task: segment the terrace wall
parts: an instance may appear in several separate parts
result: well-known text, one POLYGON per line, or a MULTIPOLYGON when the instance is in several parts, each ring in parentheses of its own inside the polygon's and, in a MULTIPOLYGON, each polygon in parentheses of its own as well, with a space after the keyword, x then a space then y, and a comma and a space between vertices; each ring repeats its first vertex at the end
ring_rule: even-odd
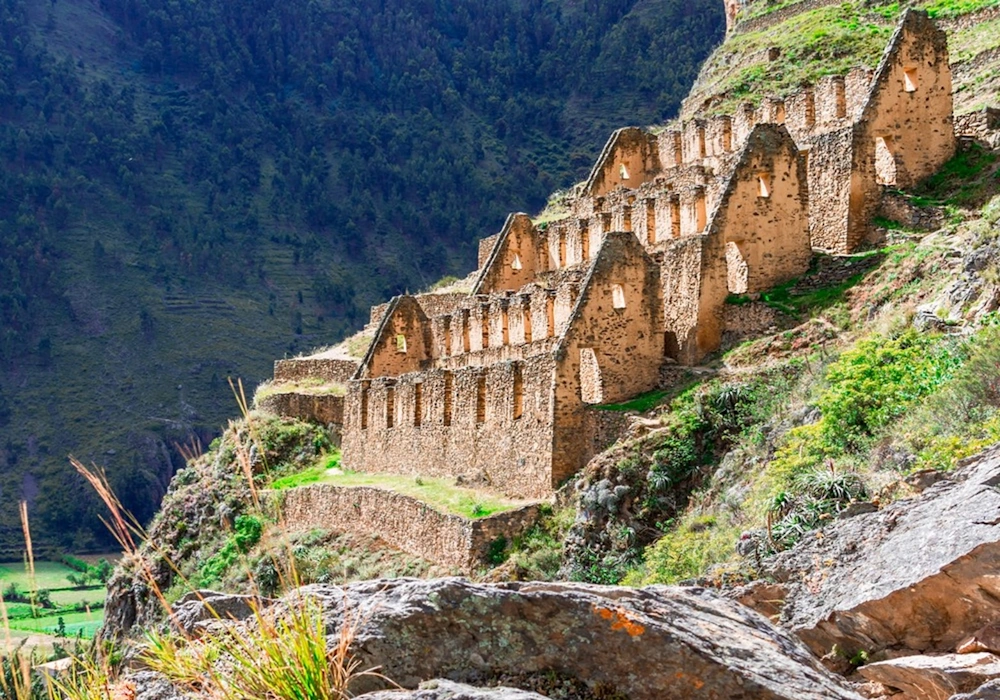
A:
POLYGON ((285 523, 298 530, 317 528, 367 535, 376 533, 378 537, 395 548, 465 573, 471 573, 484 563, 492 543, 500 537, 510 538, 519 535, 536 522, 539 516, 539 505, 533 504, 510 511, 474 520, 439 512, 414 498, 379 488, 365 487, 340 487, 329 484, 316 484, 268 494, 271 499, 282 499, 281 514, 285 523))

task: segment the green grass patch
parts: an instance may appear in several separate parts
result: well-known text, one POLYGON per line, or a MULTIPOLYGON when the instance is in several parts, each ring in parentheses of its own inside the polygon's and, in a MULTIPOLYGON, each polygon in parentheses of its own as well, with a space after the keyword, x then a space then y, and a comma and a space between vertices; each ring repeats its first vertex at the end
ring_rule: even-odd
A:
MULTIPOLYGON (((44 560, 35 561, 35 574, 34 581, 37 589, 47 589, 52 590, 71 587, 71 584, 66 575, 77 573, 74 569, 60 562, 44 560)), ((6 586, 12 583, 16 584, 19 590, 28 592, 31 588, 31 580, 25 567, 19 564, 8 563, 0 566, 0 587, 6 586)))
POLYGON ((678 523, 670 525, 671 531, 646 550, 644 564, 629 572, 622 581, 622 585, 639 586, 653 584, 672 584, 702 575, 709 566, 734 559, 736 554, 735 545, 740 533, 740 527, 728 518, 711 515, 687 514, 678 523))
POLYGON ((286 393, 294 393, 321 396, 325 395, 342 396, 346 395, 346 386, 340 383, 330 382, 321 378, 307 378, 296 382, 275 383, 268 381, 259 385, 254 394, 254 404, 271 395, 286 393))
POLYGON ((626 402, 617 404, 604 404, 591 407, 598 410, 622 412, 631 411, 643 413, 650 411, 661 403, 669 394, 668 390, 654 390, 640 395, 626 402))
POLYGON ((850 277, 838 284, 796 295, 791 292, 797 280, 791 281, 761 294, 761 301, 778 310, 795 315, 799 315, 831 306, 842 301, 846 292, 860 282, 865 276, 867 272, 860 272, 850 277))
POLYGON ((918 6, 926 10, 931 18, 948 18, 955 17, 984 9, 991 6, 995 6, 997 0, 935 0, 918 6))
POLYGON ((425 503, 438 510, 472 519, 485 517, 519 507, 523 502, 504 499, 494 494, 454 485, 453 480, 433 477, 362 473, 330 469, 325 462, 302 472, 277 479, 271 484, 271 488, 281 490, 312 484, 328 484, 345 487, 371 487, 384 489, 408 496, 425 503))
POLYGON ((106 596, 106 589, 102 586, 79 589, 69 589, 50 591, 50 598, 53 604, 57 606, 72 606, 85 603, 91 605, 103 602, 106 596))
POLYGON ((57 631, 60 616, 65 626, 67 636, 75 636, 79 631, 85 639, 92 637, 103 622, 103 612, 99 609, 92 612, 68 612, 36 618, 26 618, 15 620, 11 620, 10 625, 11 629, 34 633, 53 634, 57 631))
POLYGON ((1000 18, 984 22, 981 22, 953 33, 949 35, 949 51, 950 59, 953 63, 968 60, 983 52, 993 49, 1000 46, 1000 18))
POLYGON ((847 2, 802 12, 772 27, 731 36, 723 47, 710 58, 703 74, 709 76, 716 72, 723 76, 731 64, 744 65, 742 69, 721 79, 713 88, 712 93, 724 93, 724 98, 712 108, 712 113, 731 114, 744 100, 758 105, 768 95, 786 96, 799 90, 804 83, 814 84, 824 76, 845 74, 857 66, 875 67, 892 33, 896 12, 873 13, 863 2, 847 2), (780 50, 777 60, 768 61, 764 54, 772 47, 780 50))
POLYGON ((913 193, 925 203, 937 205, 974 206, 982 204, 986 198, 994 193, 999 186, 996 175, 997 154, 976 144, 973 144, 958 153, 935 174, 920 184, 913 193))

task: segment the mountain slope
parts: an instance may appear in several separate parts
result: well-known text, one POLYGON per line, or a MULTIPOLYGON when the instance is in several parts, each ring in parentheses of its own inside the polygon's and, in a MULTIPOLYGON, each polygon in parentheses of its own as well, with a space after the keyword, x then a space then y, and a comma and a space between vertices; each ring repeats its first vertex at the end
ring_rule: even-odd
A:
POLYGON ((333 342, 365 321, 369 304, 471 267, 477 239, 498 229, 509 209, 538 210, 551 190, 581 178, 609 131, 623 123, 650 123, 674 114, 702 59, 721 36, 722 11, 714 0, 617 0, 612 3, 510 0, 498 3, 311 0, 177 3, 154 0, 1 0, 0 19, 0 332, 0 552, 20 539, 14 500, 29 500, 37 543, 80 548, 95 546, 93 508, 66 464, 67 453, 105 465, 128 506, 144 519, 152 513, 179 459, 174 444, 211 437, 233 409, 226 377, 241 376, 251 385, 268 375, 273 358, 333 342))

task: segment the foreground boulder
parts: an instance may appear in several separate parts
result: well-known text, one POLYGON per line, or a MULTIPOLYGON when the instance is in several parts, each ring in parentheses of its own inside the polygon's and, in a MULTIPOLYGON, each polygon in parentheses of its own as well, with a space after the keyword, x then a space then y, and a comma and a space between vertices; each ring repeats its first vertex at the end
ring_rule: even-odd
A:
POLYGON ((904 692, 908 698, 932 700, 949 698, 954 694, 974 691, 987 682, 1000 677, 1000 658, 990 653, 950 654, 936 656, 909 656, 870 664, 860 667, 859 672, 864 678, 904 692))
MULTIPOLYGON (((595 698, 623 697, 632 700, 665 700, 671 698, 785 698, 794 700, 857 698, 839 679, 825 671, 800 643, 751 610, 704 589, 654 586, 642 589, 566 584, 520 583, 485 585, 454 578, 431 580, 404 579, 364 582, 342 587, 308 585, 286 599, 285 605, 295 605, 303 598, 322 604, 328 633, 336 638, 345 623, 356 627, 353 649, 363 668, 378 667, 381 673, 405 688, 415 688, 422 682, 436 678, 487 686, 491 681, 552 675, 583 682, 595 698)), ((350 687, 355 694, 385 689, 387 684, 369 675, 350 687)))
POLYGON ((545 696, 522 690, 502 687, 492 688, 479 688, 444 680, 435 680, 421 684, 420 688, 416 690, 380 691, 360 696, 355 700, 546 700, 545 696))
POLYGON ((781 621, 821 657, 836 648, 848 655, 863 650, 871 654, 888 648, 904 654, 955 651, 957 645, 982 626, 1000 618, 1000 512, 1000 450, 993 448, 960 468, 949 479, 933 484, 918 497, 894 503, 876 512, 839 520, 772 561, 771 574, 785 586, 787 596, 781 621))

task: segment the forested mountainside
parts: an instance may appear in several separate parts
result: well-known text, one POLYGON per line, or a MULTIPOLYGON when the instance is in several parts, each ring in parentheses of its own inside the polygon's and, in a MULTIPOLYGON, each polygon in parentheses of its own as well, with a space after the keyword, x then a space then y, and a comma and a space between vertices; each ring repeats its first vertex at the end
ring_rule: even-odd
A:
POLYGON ((179 459, 176 445, 215 433, 235 405, 225 378, 241 377, 251 385, 268 375, 273 358, 333 342, 365 321, 369 304, 473 267, 475 240, 498 229, 509 209, 538 210, 550 192, 582 178, 613 127, 658 122, 675 114, 704 57, 723 37, 723 7, 715 0, 502 0, 495 2, 275 0, 178 2, 157 0, 0 0, 0 373, 0 552, 21 542, 14 501, 28 499, 36 544, 83 549, 101 544, 93 504, 67 464, 67 453, 105 466, 127 506, 143 519, 153 513, 179 459))

